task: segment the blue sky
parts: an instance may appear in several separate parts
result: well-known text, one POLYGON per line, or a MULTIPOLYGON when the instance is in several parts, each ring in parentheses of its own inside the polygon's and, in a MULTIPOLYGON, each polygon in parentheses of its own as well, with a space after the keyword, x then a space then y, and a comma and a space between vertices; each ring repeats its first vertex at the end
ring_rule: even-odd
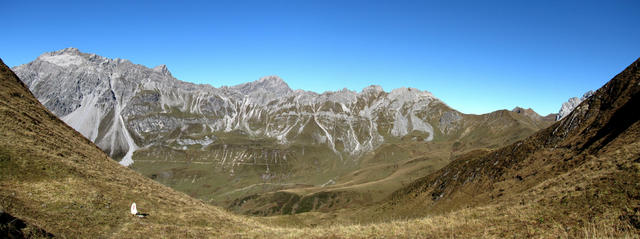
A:
POLYGON ((293 88, 320 92, 345 88, 358 91, 371 84, 381 85, 385 90, 406 86, 429 91, 452 107, 465 113, 482 113, 519 106, 532 108, 540 114, 555 113, 568 98, 600 87, 640 56, 640 1, 412 1, 291 1, 140 1, 43 1, 4 1, 0 16, 5 28, 5 34, 0 42, 0 57, 11 67, 32 61, 44 52, 70 47, 112 58, 122 58, 151 67, 164 63, 179 80, 222 86, 252 81, 267 75, 279 75, 293 88))

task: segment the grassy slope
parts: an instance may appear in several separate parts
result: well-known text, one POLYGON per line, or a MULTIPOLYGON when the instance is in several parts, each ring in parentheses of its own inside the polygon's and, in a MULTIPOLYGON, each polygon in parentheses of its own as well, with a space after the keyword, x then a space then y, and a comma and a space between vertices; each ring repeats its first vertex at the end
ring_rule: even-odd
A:
POLYGON ((173 190, 120 165, 106 155, 96 146, 54 116, 39 103, 13 73, 4 64, 0 64, 0 123, 0 172, 0 209, 12 215, 55 235, 78 237, 144 237, 145 233, 153 233, 147 235, 166 235, 211 236, 252 226, 254 221, 234 216, 186 195, 173 190), (141 211, 151 214, 148 218, 142 219, 132 217, 128 212, 129 206, 134 200, 141 211))

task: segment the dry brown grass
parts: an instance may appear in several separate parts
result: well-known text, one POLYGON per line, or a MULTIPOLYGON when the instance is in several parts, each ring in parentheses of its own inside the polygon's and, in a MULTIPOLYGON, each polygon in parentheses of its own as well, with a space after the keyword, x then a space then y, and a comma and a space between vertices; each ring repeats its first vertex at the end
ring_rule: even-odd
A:
POLYGON ((230 235, 245 238, 371 238, 502 238, 506 237, 517 238, 638 238, 637 232, 629 224, 621 224, 614 214, 605 216, 601 221, 570 229, 560 222, 552 221, 543 221, 537 216, 540 209, 536 204, 531 205, 489 206, 463 209, 442 215, 406 220, 396 220, 382 223, 360 224, 297 228, 290 228, 278 226, 267 226, 230 235))

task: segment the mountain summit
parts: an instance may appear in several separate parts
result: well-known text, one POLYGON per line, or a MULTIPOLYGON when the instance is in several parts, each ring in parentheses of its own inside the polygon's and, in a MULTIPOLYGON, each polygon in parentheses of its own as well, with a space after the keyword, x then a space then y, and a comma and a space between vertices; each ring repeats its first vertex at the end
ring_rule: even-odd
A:
POLYGON ((284 80, 277 76, 267 76, 259 79, 259 80, 231 87, 241 92, 246 95, 258 93, 267 93, 281 96, 285 96, 293 92, 292 91, 284 80))
POLYGON ((166 65, 162 64, 162 65, 157 66, 153 68, 153 70, 161 73, 165 75, 169 75, 170 76, 171 74, 168 69, 166 65))
POLYGON ((587 99, 592 96, 594 92, 592 91, 587 91, 581 98, 575 97, 571 97, 573 98, 568 99, 568 101, 563 103, 556 117, 556 120, 560 120, 571 113, 581 102, 587 99))

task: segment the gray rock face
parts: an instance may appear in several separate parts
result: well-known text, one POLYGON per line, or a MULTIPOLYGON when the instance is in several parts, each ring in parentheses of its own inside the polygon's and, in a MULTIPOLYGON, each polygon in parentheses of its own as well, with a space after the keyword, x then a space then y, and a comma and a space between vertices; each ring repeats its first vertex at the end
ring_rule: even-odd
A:
POLYGON ((439 123, 440 129, 443 134, 451 132, 451 131, 456 129, 459 125, 457 123, 463 118, 461 114, 459 112, 455 111, 451 110, 453 111, 446 111, 440 119, 439 123))
POLYGON ((581 98, 575 97, 570 98, 568 101, 563 103, 556 117, 556 120, 560 120, 568 115, 583 101, 591 96, 595 92, 591 91, 587 91, 581 98))
POLYGON ((324 145, 337 154, 357 157, 376 148, 389 137, 401 137, 415 131, 428 134, 427 141, 434 139, 434 128, 445 134, 455 127, 461 117, 460 113, 452 110, 428 92, 410 88, 402 88, 386 92, 379 86, 370 86, 359 92, 344 90, 320 94, 301 90, 291 90, 283 80, 276 76, 268 76, 255 81, 235 86, 218 88, 184 82, 175 79, 164 64, 152 69, 120 59, 110 59, 92 54, 83 53, 73 47, 44 54, 32 62, 12 68, 43 104, 64 121, 115 158, 121 158, 121 164, 126 165, 133 163, 133 152, 140 148, 156 145, 181 145, 188 146, 199 144, 203 147, 216 141, 216 134, 233 133, 247 137, 272 139, 282 145, 289 145, 297 142, 324 145))

